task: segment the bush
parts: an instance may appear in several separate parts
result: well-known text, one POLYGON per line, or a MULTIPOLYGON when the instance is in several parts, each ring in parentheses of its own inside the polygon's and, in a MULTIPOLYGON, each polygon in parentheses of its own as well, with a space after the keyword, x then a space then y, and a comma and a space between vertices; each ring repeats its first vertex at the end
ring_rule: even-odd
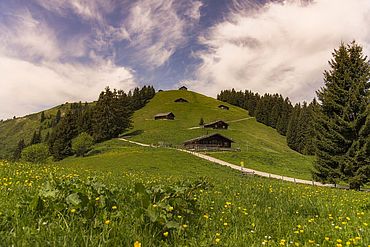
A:
POLYGON ((47 145, 42 143, 38 144, 35 144, 28 147, 24 148, 21 154, 21 158, 23 161, 35 163, 45 163, 47 159, 49 156, 49 150, 47 145))
POLYGON ((84 132, 72 140, 72 149, 76 156, 84 156, 91 148, 94 142, 93 143, 93 138, 88 134, 84 132))

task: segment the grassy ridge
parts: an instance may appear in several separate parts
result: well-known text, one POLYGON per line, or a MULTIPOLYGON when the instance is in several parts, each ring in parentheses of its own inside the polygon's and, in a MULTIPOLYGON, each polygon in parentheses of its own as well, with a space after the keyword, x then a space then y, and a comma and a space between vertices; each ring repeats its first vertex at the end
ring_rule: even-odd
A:
POLYGON ((71 106, 67 103, 44 111, 46 119, 43 123, 40 124, 41 112, 32 114, 22 117, 7 120, 0 123, 0 158, 11 158, 12 154, 16 148, 18 141, 23 138, 26 144, 30 142, 34 131, 37 131, 41 126, 42 130, 42 137, 44 137, 47 132, 51 130, 48 126, 48 123, 53 120, 59 108, 63 114, 71 106))
POLYGON ((39 165, 0 163, 0 237, 4 245, 13 245, 94 246, 133 246, 136 241, 144 246, 313 246, 345 246, 348 242, 350 246, 368 246, 370 242, 370 199, 367 193, 340 190, 292 184, 258 177, 242 176, 237 172, 228 168, 215 165, 178 151, 163 148, 151 149, 131 145, 117 140, 96 145, 94 155, 84 158, 69 158, 55 164, 39 165), (184 214, 182 203, 177 204, 175 200, 168 199, 158 202, 154 197, 150 197, 150 204, 142 208, 143 191, 137 188, 138 183, 143 185, 149 192, 160 191, 170 198, 176 193, 184 196, 197 205, 191 216, 184 214), (188 187, 179 187, 185 180, 194 185, 204 175, 211 187, 193 190, 188 197, 180 193, 188 187), (90 217, 77 200, 67 199, 77 189, 80 196, 87 195, 89 205, 95 208, 94 214, 90 217), (43 206, 33 203, 38 194, 43 196, 43 206), (91 187, 91 177, 96 177, 95 186, 101 189, 95 190, 91 187), (57 186, 58 192, 51 188, 46 181, 57 186), (163 224, 161 216, 167 217, 163 224), (49 180, 52 173, 54 180, 49 180))
POLYGON ((249 118, 248 112, 243 109, 233 106, 191 91, 185 91, 176 90, 172 91, 166 91, 158 93, 146 106, 135 113, 133 118, 134 124, 134 129, 127 134, 132 135, 131 139, 136 141, 155 144, 162 143, 176 145, 180 145, 186 140, 210 133, 217 132, 231 138, 236 142, 232 145, 236 148, 240 148, 241 152, 213 152, 209 155, 237 164, 243 161, 246 167, 287 176, 291 176, 310 180, 313 157, 302 155, 292 150, 287 146, 285 137, 278 134, 276 130, 259 123, 253 118, 249 118), (238 122, 231 122, 228 130, 190 129, 189 128, 198 126, 201 117, 204 117, 205 122, 209 122, 220 119, 226 121, 231 121, 248 118, 238 122), (162 120, 153 120, 154 115, 161 112, 168 112, 172 111, 176 117, 174 121, 162 120), (175 103, 174 100, 181 97, 187 99, 190 103, 175 103), (221 104, 225 104, 229 106, 231 110, 223 110, 216 107, 221 104))

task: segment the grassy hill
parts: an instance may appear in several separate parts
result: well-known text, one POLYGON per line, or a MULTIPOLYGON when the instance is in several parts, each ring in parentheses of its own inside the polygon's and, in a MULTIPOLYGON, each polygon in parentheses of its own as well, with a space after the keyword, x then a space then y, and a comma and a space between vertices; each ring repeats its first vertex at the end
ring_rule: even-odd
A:
MULTIPOLYGON (((234 140, 233 148, 239 148, 240 152, 213 152, 209 155, 237 164, 243 162, 246 167, 273 173, 307 179, 311 177, 310 170, 312 166, 313 157, 302 155, 290 149, 286 144, 286 139, 271 128, 259 123, 255 119, 250 117, 245 110, 197 93, 189 91, 173 90, 169 91, 158 92, 152 100, 143 108, 134 113, 133 120, 133 128, 124 135, 133 140, 150 144, 159 144, 179 146, 186 140, 203 135, 218 132, 234 140), (198 128, 201 117, 206 123, 220 119, 231 123, 228 130, 216 130, 198 128), (163 120, 154 120, 155 114, 172 111, 175 115, 175 120, 171 121, 163 120), (179 103, 173 102, 179 98, 187 99, 190 103, 179 103), (229 106, 230 110, 224 110, 217 108, 221 104, 229 106)), ((49 131, 48 124, 54 117, 58 109, 64 112, 69 108, 69 104, 64 104, 44 111, 47 120, 40 124, 40 112, 23 117, 9 120, 0 123, 0 158, 10 157, 18 142, 22 138, 29 142, 34 131, 42 126, 43 137, 49 131)))
POLYGON ((133 140, 150 144, 164 144, 176 146, 180 145, 186 140, 210 133, 217 132, 231 138, 235 141, 233 148, 239 148, 241 152, 211 152, 210 155, 236 164, 243 162, 246 167, 273 173, 307 179, 311 179, 311 172, 313 157, 302 155, 292 150, 287 146, 285 137, 277 133, 277 131, 258 122, 253 118, 251 118, 245 110, 197 93, 189 91, 174 90, 160 92, 143 108, 136 112, 133 117, 134 129, 125 134, 133 140), (199 126, 200 118, 204 119, 206 123, 219 119, 230 122, 229 130, 215 130, 199 128, 195 129, 190 128, 199 126), (175 120, 154 120, 154 115, 163 112, 173 112, 175 116, 175 120), (173 102, 178 98, 188 99, 189 103, 179 103, 173 102), (217 108, 221 104, 229 106, 230 110, 224 110, 217 108))
POLYGON ((26 144, 30 142, 34 131, 38 130, 41 126, 42 130, 42 137, 44 137, 47 132, 51 130, 49 127, 49 123, 53 120, 56 115, 57 111, 60 110, 62 114, 68 110, 71 104, 67 103, 66 104, 60 105, 44 111, 46 119, 43 123, 40 124, 41 112, 32 114, 26 116, 8 120, 0 122, 0 158, 10 158, 17 145, 18 141, 22 138, 24 139, 26 144))

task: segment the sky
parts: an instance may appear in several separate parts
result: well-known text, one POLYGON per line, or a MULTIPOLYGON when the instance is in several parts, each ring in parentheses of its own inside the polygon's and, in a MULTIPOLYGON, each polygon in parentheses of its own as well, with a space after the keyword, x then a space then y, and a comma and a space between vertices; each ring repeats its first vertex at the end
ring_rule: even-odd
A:
POLYGON ((100 91, 107 86, 128 91, 136 86, 152 85, 157 89, 175 89, 183 85, 192 90, 214 97, 223 89, 250 90, 261 93, 279 93, 295 102, 312 100, 316 92, 323 84, 323 74, 334 51, 342 42, 347 43, 355 40, 363 46, 365 54, 370 55, 370 0, 364 0, 158 0, 0 0, 0 120, 36 112, 65 102, 86 101, 96 100, 100 91))

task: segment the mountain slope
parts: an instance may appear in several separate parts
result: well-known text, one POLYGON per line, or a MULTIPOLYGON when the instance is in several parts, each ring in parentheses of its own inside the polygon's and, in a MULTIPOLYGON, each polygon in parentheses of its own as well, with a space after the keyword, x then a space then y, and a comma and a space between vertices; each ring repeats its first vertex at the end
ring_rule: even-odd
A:
POLYGON ((46 119, 43 123, 40 122, 41 112, 32 114, 26 116, 8 120, 0 122, 0 158, 11 158, 19 140, 23 138, 26 144, 28 144, 32 137, 33 133, 41 127, 42 131, 42 138, 44 138, 47 132, 51 130, 50 125, 56 115, 58 110, 60 110, 62 114, 70 108, 70 104, 66 103, 44 111, 46 119))
POLYGON ((197 93, 189 91, 174 90, 170 91, 159 92, 146 106, 135 113, 133 117, 134 126, 133 130, 126 134, 132 140, 150 144, 162 144, 174 146, 180 146, 186 140, 207 134, 217 132, 231 138, 235 141, 233 148, 239 148, 241 152, 211 152, 210 155, 237 164, 243 164, 247 167, 263 171, 300 178, 310 179, 313 157, 302 155, 292 150, 287 146, 285 137, 278 134, 276 130, 257 122, 254 118, 250 118, 247 111, 245 110, 197 93), (193 129, 199 125, 200 118, 204 118, 205 123, 220 119, 229 122, 230 125, 228 130, 216 130, 199 128, 193 129), (154 115, 163 112, 173 112, 175 116, 175 120, 154 120, 154 115), (189 101, 189 103, 179 103, 173 102, 178 98, 183 98, 189 101), (217 108, 221 104, 229 106, 231 110, 224 110, 217 108))

